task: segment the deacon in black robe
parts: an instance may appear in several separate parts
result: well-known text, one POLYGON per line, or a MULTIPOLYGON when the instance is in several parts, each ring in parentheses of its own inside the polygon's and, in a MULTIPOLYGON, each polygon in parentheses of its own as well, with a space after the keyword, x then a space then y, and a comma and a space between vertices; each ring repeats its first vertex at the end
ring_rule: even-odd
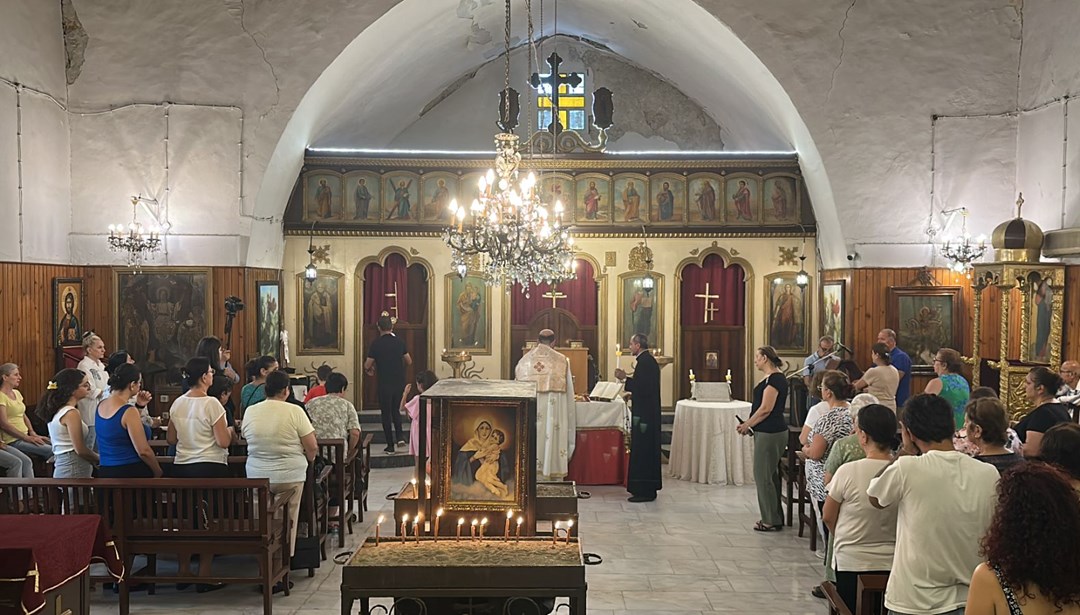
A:
MULTIPOLYGON (((648 349, 646 340, 638 348, 636 336, 631 345, 631 351, 636 350, 636 365, 633 377, 626 377, 625 389, 632 393, 631 404, 631 447, 627 488, 631 495, 629 502, 655 501, 657 491, 662 488, 661 465, 661 413, 660 390, 660 367, 648 349)), ((626 376, 621 370, 616 370, 616 376, 626 376)))

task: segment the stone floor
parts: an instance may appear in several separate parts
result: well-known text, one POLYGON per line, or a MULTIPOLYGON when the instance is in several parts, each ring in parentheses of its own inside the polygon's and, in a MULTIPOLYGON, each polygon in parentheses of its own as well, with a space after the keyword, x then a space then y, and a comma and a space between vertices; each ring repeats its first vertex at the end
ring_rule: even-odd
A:
MULTIPOLYGON (((758 518, 754 487, 706 486, 665 478, 665 487, 655 503, 630 504, 622 487, 584 487, 593 497, 580 502, 582 541, 585 551, 599 553, 605 562, 587 569, 589 615, 691 613, 798 614, 822 615, 828 612, 826 603, 808 594, 821 575, 822 563, 808 548, 808 541, 789 529, 776 533, 756 533, 750 529, 758 518)), ((252 586, 233 586, 208 594, 162 588, 153 597, 140 592, 132 595, 132 613, 181 613, 215 615, 227 613, 261 613, 261 597, 252 586)), ((275 596, 274 614, 340 614, 339 567, 328 559, 311 579, 305 573, 295 574, 292 596, 275 596)), ((382 496, 399 488, 413 474, 410 468, 373 470, 367 522, 346 538, 345 549, 331 548, 331 555, 353 549, 381 512, 389 516, 393 505, 382 496)), ((92 594, 92 614, 118 613, 116 596, 92 594)))

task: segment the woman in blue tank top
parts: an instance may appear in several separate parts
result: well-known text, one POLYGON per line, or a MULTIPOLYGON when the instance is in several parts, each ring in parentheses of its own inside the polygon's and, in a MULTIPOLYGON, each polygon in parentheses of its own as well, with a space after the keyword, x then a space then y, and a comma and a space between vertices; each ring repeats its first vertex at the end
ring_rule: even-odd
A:
POLYGON ((948 401, 953 411, 955 427, 957 431, 963 429, 965 421, 965 407, 970 397, 970 387, 967 381, 961 373, 963 366, 960 353, 952 348, 941 348, 936 354, 933 365, 935 372, 938 377, 931 380, 924 389, 924 393, 936 395, 948 401))
POLYGON ((150 428, 142 423, 138 409, 128 402, 141 390, 142 376, 140 370, 132 364, 123 364, 113 371, 109 379, 110 395, 98 405, 95 415, 95 427, 100 457, 99 477, 104 478, 158 478, 163 475, 155 454, 148 443, 151 433, 150 428))

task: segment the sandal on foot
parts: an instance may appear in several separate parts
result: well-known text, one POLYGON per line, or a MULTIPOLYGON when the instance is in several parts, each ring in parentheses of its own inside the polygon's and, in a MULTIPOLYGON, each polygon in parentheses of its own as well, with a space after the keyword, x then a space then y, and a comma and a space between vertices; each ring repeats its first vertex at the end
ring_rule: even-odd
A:
POLYGON ((761 521, 758 521, 753 528, 754 531, 763 532, 775 532, 783 530, 781 525, 769 525, 765 524, 761 521))

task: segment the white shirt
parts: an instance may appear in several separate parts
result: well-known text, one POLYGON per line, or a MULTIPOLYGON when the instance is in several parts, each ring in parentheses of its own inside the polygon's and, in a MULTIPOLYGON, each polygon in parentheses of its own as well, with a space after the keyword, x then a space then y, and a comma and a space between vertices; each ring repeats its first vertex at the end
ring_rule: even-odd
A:
POLYGON ((213 425, 225 416, 225 410, 218 399, 210 396, 194 397, 185 394, 175 399, 170 410, 170 421, 175 427, 177 438, 175 464, 208 463, 228 464, 228 451, 218 445, 214 436, 213 425))
POLYGON ((97 405, 109 395, 108 378, 104 363, 86 356, 80 361, 77 368, 87 374, 91 390, 90 395, 78 401, 78 407, 84 424, 94 426, 97 405))
POLYGON ((288 402, 277 400, 266 400, 248 407, 243 417, 242 432, 248 444, 248 456, 245 475, 249 478, 268 478, 273 484, 304 482, 306 478, 308 462, 300 439, 314 432, 312 424, 301 408, 288 402))
MULTIPOLYGON (((52 447, 53 454, 56 455, 75 451, 73 443, 68 429, 66 425, 60 422, 60 419, 71 410, 77 410, 77 408, 72 406, 65 406, 58 410, 47 426, 52 447)), ((82 432, 83 440, 85 443, 88 435, 88 427, 81 419, 80 414, 80 421, 82 432)))
POLYGON ((990 523, 996 502, 997 468, 956 451, 930 451, 922 455, 901 457, 880 476, 870 481, 866 494, 876 498, 881 506, 897 506, 897 542, 885 599, 886 608, 911 615, 931 615, 965 607, 971 575, 982 560, 979 554, 979 543, 990 523))
POLYGON ((829 403, 826 401, 821 401, 813 406, 808 410, 806 418, 804 422, 804 426, 812 428, 822 416, 828 412, 829 408, 829 403))
POLYGON ((828 497, 841 504, 834 535, 833 560, 836 570, 847 572, 862 572, 889 571, 892 566, 896 540, 897 506, 891 506, 881 511, 870 504, 866 491, 871 481, 889 462, 885 460, 862 459, 843 464, 836 472, 828 486, 828 497))

